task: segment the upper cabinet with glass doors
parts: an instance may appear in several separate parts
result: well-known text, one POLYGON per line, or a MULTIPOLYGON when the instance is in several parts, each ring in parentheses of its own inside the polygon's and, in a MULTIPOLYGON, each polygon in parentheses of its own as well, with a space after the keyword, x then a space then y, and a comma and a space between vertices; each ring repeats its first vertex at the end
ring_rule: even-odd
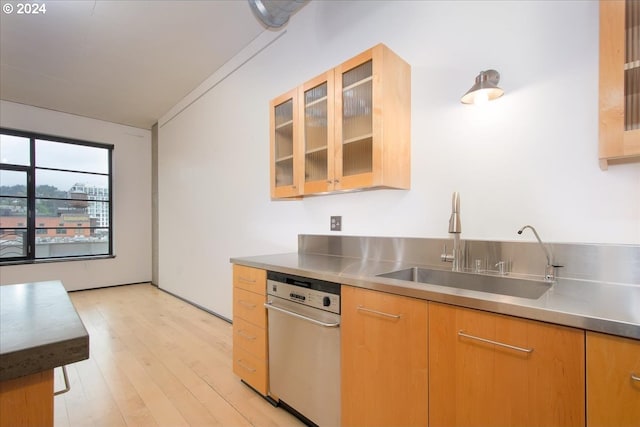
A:
POLYGON ((599 102, 600 115, 599 120, 599 155, 601 168, 606 170, 609 164, 631 161, 640 161, 640 0, 600 0, 600 65, 599 102))
MULTIPOLYGON (((305 83, 298 92, 299 100, 298 120, 293 121, 293 146, 300 145, 300 155, 294 161, 293 170, 299 170, 300 182, 295 193, 287 195, 277 191, 277 184, 283 179, 278 176, 278 165, 272 166, 272 198, 328 193, 338 191, 374 188, 410 189, 410 66, 382 43, 364 52, 333 69, 305 83)), ((272 127, 277 131, 272 133, 272 152, 278 150, 277 125, 272 119, 272 127)), ((275 107, 288 97, 284 95, 272 101, 272 115, 275 107)))
POLYGON ((300 182, 299 148, 298 137, 298 90, 294 89, 272 100, 270 104, 271 144, 271 197, 276 198, 294 197, 302 194, 300 182))
POLYGON ((302 95, 303 99, 301 116, 303 120, 303 132, 302 141, 304 156, 304 194, 324 193, 333 190, 334 162, 334 113, 335 109, 334 94, 334 78, 333 71, 329 71, 309 81, 302 86, 302 95))

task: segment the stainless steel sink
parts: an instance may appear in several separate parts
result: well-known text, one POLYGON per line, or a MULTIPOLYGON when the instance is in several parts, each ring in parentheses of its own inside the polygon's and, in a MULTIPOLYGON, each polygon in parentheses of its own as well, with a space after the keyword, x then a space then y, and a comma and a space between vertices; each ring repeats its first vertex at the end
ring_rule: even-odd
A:
POLYGON ((511 296, 532 299, 538 299, 550 288, 551 284, 547 282, 525 279, 469 273, 449 271, 447 270, 437 270, 415 267, 414 267, 377 275, 379 277, 437 285, 443 286, 511 296))

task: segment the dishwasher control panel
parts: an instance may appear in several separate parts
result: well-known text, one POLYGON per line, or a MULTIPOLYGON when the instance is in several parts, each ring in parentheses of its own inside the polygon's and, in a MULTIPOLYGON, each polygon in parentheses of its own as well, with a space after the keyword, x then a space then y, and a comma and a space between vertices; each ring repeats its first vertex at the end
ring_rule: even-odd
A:
POLYGON ((335 313, 340 315, 340 284, 274 272, 268 272, 267 277, 267 294, 319 309, 335 313))

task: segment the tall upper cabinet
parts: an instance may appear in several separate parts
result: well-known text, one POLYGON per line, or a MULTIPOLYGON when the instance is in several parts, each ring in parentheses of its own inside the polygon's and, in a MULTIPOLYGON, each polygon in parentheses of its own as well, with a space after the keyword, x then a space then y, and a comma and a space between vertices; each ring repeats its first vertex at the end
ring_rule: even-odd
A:
POLYGON ((626 161, 640 161, 640 0, 600 0, 600 58, 599 107, 600 111, 599 124, 599 155, 601 169, 607 169, 608 165, 626 161))
POLYGON ((299 163, 298 124, 298 90, 294 89, 272 100, 270 105, 271 143, 271 194, 273 198, 283 198, 296 196, 301 194, 300 177, 301 172, 299 163))
POLYGON ((272 157, 271 198, 283 198, 358 189, 383 188, 410 189, 410 133, 411 75, 410 66, 386 46, 379 44, 287 93, 271 101, 271 147, 272 157), (286 109, 288 115, 279 120, 279 109, 286 109))

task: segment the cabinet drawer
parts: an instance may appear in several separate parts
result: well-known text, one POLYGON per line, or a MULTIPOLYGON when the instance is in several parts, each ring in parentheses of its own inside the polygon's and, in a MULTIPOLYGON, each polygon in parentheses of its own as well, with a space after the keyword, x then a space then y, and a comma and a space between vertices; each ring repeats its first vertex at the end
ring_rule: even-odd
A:
POLYGON ((250 323, 241 318, 235 317, 233 324, 233 331, 234 335, 233 342, 234 349, 240 348, 250 353, 261 360, 267 360, 266 330, 250 323))
POLYGON ((264 395, 267 395, 267 365, 265 360, 261 360, 255 357, 243 349, 234 347, 233 356, 233 372, 255 389, 264 395))
POLYGON ((233 286, 236 287, 264 295, 266 294, 266 272, 265 270, 233 264, 233 286))
POLYGON ((251 292, 236 287, 233 289, 234 295, 233 312, 234 318, 241 318, 261 328, 266 328, 266 309, 264 308, 265 296, 251 292))

